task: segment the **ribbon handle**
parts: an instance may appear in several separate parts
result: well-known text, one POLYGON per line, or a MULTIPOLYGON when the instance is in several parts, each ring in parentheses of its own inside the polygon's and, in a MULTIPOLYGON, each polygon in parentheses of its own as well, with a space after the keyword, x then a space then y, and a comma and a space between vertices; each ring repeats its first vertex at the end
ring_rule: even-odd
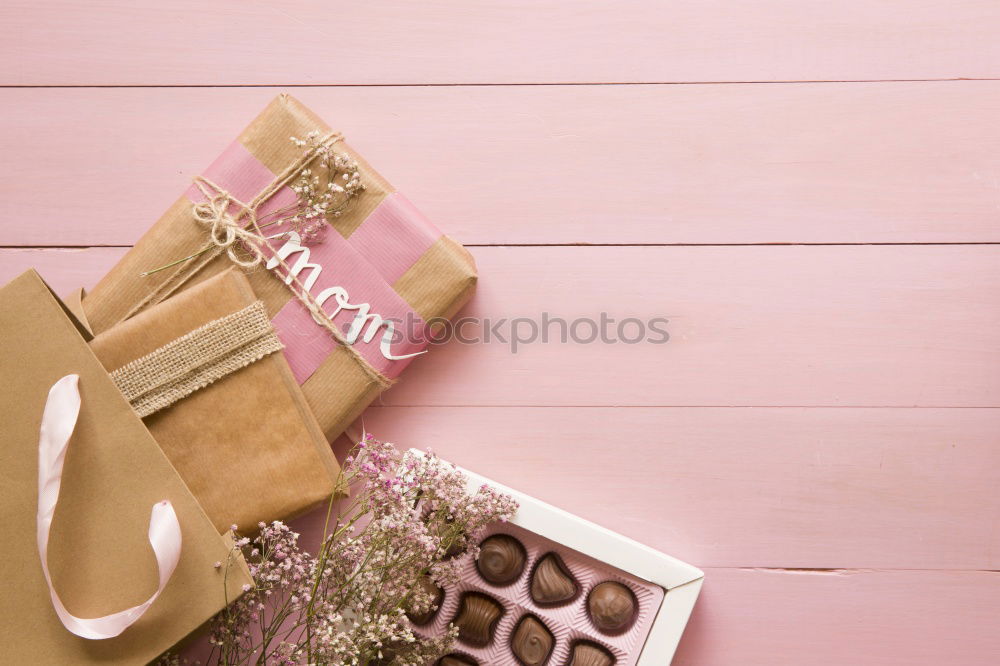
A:
POLYGON ((140 618, 162 592, 174 571, 179 560, 181 549, 181 530, 175 511, 167 499, 153 505, 149 524, 148 537, 157 561, 160 585, 150 598, 137 606, 102 617, 92 618, 80 618, 73 615, 65 608, 53 586, 47 562, 47 554, 50 530, 60 490, 66 450, 77 421, 81 403, 78 385, 79 375, 71 374, 60 379, 50 389, 42 418, 39 442, 39 480, 37 526, 37 542, 42 568, 56 614, 70 632, 83 638, 99 640, 116 637, 140 618))

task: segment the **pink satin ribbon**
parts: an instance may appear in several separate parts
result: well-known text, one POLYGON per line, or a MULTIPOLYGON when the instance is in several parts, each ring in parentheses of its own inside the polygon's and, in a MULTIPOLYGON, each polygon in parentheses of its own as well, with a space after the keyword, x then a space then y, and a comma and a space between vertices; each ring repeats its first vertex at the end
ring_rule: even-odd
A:
POLYGON ((39 481, 37 527, 37 542, 43 571, 55 611, 66 628, 75 635, 89 639, 104 639, 116 637, 141 617, 162 592, 174 571, 179 560, 181 549, 181 530, 175 511, 167 499, 153 505, 149 526, 148 537, 156 558, 159 572, 159 587, 149 599, 134 607, 98 618, 79 618, 68 612, 53 587, 47 561, 49 534, 60 490, 66 450, 77 421, 81 403, 77 375, 70 374, 57 381, 50 390, 42 418, 39 443, 39 481))

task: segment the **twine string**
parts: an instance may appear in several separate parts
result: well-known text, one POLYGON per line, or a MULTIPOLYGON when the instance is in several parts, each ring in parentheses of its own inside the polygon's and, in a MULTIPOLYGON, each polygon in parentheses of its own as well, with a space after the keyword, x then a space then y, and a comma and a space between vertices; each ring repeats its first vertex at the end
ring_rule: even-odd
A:
MULTIPOLYGON (((194 263, 187 263, 143 299, 127 314, 126 318, 148 306, 166 298, 178 290, 200 270, 219 255, 225 253, 228 258, 243 269, 251 269, 261 264, 266 258, 264 248, 270 247, 268 238, 260 228, 257 215, 259 208, 296 177, 317 155, 320 150, 331 146, 342 139, 341 133, 331 132, 287 167, 266 187, 247 203, 241 201, 225 189, 203 176, 194 177, 194 182, 206 199, 192 205, 192 213, 196 221, 209 228, 209 243, 194 263)), ((361 365, 367 375, 384 390, 394 382, 377 370, 351 345, 283 258, 274 252, 271 259, 285 271, 284 280, 295 298, 309 311, 314 321, 325 328, 361 365)))
POLYGON ((196 221, 209 227, 209 239, 218 249, 218 253, 224 250, 231 261, 243 268, 253 268, 260 264, 264 258, 261 248, 261 243, 266 242, 247 227, 257 228, 255 212, 226 191, 205 178, 199 176, 193 180, 207 200, 192 206, 192 213, 196 221), (241 247, 250 252, 250 257, 241 256, 237 249, 241 247), (234 204, 239 210, 235 217, 230 214, 229 210, 234 204), (249 220, 248 225, 243 227, 238 221, 245 217, 249 220))

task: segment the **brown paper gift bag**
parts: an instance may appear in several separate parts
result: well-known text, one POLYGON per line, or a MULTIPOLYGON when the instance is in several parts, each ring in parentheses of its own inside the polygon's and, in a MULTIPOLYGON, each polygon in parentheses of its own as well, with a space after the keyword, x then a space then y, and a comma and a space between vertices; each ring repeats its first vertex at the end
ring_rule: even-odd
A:
MULTIPOLYGON (((233 250, 239 255, 245 229, 253 229, 250 215, 270 240, 250 244, 265 247, 266 258, 281 257, 288 265, 257 267, 247 273, 254 291, 263 301, 286 347, 285 355, 327 438, 337 437, 423 348, 420 341, 445 318, 451 318, 472 294, 477 279, 473 259, 461 245, 439 231, 316 115, 289 95, 280 95, 263 111, 141 239, 82 302, 95 333, 99 333, 166 298, 232 266, 233 250), (319 170, 315 151, 327 149, 356 163, 364 191, 344 209, 324 216, 329 226, 326 240, 313 246, 292 248, 289 235, 274 240, 271 234, 288 228, 271 224, 297 203, 296 180, 308 167, 313 178, 319 170), (303 299, 324 300, 326 305, 316 306, 329 314, 337 302, 331 324, 348 332, 354 317, 364 315, 367 327, 363 335, 333 335, 313 321, 303 299), (404 333, 402 343, 384 344, 383 327, 388 319, 401 320, 397 334, 405 327, 418 333, 412 337, 404 333), (311 137, 323 145, 304 150, 302 141, 311 137)), ((335 187, 352 182, 336 179, 335 187)))
POLYGON ((71 316, 33 270, 0 289, 0 420, 4 427, 0 457, 0 519, 7 533, 0 563, 0 640, 5 664, 145 664, 191 633, 238 595, 250 579, 241 558, 216 570, 214 562, 227 562, 231 546, 221 537, 93 354, 71 316), (54 587, 69 612, 84 619, 102 616, 134 606, 149 598, 158 585, 157 565, 147 535, 151 506, 169 499, 180 524, 182 543, 178 564, 160 596, 132 626, 113 639, 89 640, 70 633, 56 615, 43 574, 35 534, 38 503, 40 422, 50 386, 69 374, 79 375, 80 412, 65 455, 61 489, 51 528, 47 559, 54 587))
POLYGON ((263 334, 227 335, 229 329, 241 325, 240 313, 251 312, 258 300, 245 276, 232 268, 179 293, 96 336, 90 346, 118 383, 128 383, 140 415, 153 408, 148 399, 160 398, 164 386, 192 391, 172 404, 143 416, 147 427, 220 532, 235 522, 243 531, 253 530, 258 523, 294 517, 331 496, 340 468, 278 346, 267 347, 239 359, 246 349, 267 336, 278 342, 265 316, 263 334), (191 356, 200 339, 209 342, 233 337, 233 344, 216 346, 220 353, 191 356), (213 369, 235 357, 237 369, 203 386, 213 369), (134 374, 152 367, 166 376, 165 381, 134 381, 134 374), (190 342, 185 351, 163 359, 185 335, 190 342))

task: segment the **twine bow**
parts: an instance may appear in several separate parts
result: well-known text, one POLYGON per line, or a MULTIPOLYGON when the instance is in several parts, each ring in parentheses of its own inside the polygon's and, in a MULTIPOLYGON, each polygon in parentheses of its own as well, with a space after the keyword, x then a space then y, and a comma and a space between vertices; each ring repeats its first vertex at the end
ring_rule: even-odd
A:
POLYGON ((255 210, 235 197, 230 193, 202 176, 198 176, 193 180, 205 197, 206 201, 194 204, 192 208, 192 214, 196 221, 208 227, 210 240, 220 252, 224 250, 231 261, 243 268, 254 268, 265 259, 261 248, 267 239, 257 232, 258 227, 255 210), (234 217, 229 211, 232 205, 239 209, 234 217), (238 246, 250 253, 248 257, 237 251, 238 246), (241 223, 242 218, 247 218, 247 223, 241 223))

